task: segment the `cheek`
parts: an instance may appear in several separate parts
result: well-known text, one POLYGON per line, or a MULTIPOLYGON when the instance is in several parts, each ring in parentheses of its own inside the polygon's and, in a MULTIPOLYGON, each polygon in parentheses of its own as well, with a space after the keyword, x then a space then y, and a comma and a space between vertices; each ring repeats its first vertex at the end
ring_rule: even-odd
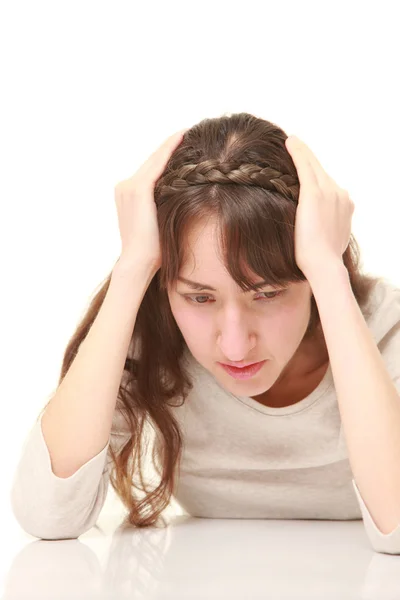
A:
POLYGON ((172 313, 177 324, 184 336, 196 336, 203 332, 203 336, 207 325, 206 326, 207 320, 202 316, 200 311, 195 311, 178 300, 176 301, 170 302, 172 313))
POLYGON ((278 347, 291 347, 292 343, 296 343, 297 339, 302 336, 304 332, 304 328, 308 323, 307 315, 304 315, 304 309, 299 309, 299 306, 293 305, 288 305, 283 307, 278 311, 272 313, 265 318, 260 320, 260 325, 263 332, 262 336, 265 337, 267 347, 273 344, 278 347))

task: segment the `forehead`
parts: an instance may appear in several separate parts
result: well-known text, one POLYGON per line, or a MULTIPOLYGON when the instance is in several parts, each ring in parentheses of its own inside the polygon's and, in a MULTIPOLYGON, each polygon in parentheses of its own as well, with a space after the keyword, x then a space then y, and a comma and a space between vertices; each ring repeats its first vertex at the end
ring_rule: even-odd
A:
POLYGON ((219 240, 219 228, 215 218, 210 218, 205 221, 204 220, 192 227, 188 234, 185 251, 185 259, 181 269, 183 271, 198 269, 205 270, 213 269, 220 270, 221 265, 224 269, 222 251, 219 240))
MULTIPOLYGON (((220 244, 218 223, 215 218, 208 218, 208 219, 194 226, 188 234, 184 260, 178 275, 178 280, 185 284, 184 279, 200 284, 196 286, 190 285, 194 289, 204 289, 215 291, 224 287, 224 281, 230 288, 233 280, 224 263, 224 258, 220 244)), ((263 279, 244 265, 243 270, 251 282, 263 284, 264 287, 268 285, 263 279)), ((238 287, 235 281, 232 286, 238 287)))
POLYGON ((218 233, 220 229, 217 222, 216 218, 210 217, 199 222, 192 226, 187 235, 187 243, 191 248, 202 249, 209 246, 210 244, 217 245, 218 243, 218 233))

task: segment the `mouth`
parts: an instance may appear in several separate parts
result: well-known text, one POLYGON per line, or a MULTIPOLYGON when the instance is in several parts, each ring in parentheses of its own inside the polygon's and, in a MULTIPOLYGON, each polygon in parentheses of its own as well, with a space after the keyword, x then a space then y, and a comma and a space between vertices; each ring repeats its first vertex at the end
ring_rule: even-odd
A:
POLYGON ((255 363, 253 363, 247 366, 239 368, 224 364, 225 363, 219 363, 224 370, 235 379, 247 379, 252 377, 259 372, 262 367, 266 362, 266 360, 255 363))

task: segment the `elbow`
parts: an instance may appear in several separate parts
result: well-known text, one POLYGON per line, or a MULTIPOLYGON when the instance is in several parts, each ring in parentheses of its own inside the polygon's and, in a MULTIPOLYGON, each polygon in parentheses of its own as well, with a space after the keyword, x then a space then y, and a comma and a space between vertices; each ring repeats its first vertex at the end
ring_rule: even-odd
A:
POLYGON ((34 537, 45 540, 53 540, 76 539, 94 526, 98 517, 102 503, 89 507, 85 510, 77 511, 75 506, 73 511, 64 511, 57 507, 45 506, 45 502, 40 504, 40 508, 34 504, 29 502, 22 497, 17 486, 13 486, 11 494, 11 504, 12 512, 17 522, 25 533, 34 537))
POLYGON ((25 533, 34 537, 44 540, 55 540, 76 539, 88 530, 93 526, 90 521, 82 525, 78 525, 68 522, 63 518, 48 520, 41 520, 28 512, 17 510, 13 507, 13 513, 16 520, 25 533))

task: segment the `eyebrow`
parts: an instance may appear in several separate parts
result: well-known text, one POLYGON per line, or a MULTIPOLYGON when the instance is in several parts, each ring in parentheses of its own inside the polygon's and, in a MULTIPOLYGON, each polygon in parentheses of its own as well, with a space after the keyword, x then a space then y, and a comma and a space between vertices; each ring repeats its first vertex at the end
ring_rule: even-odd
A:
MULTIPOLYGON (((177 279, 183 283, 184 283, 193 289, 200 290, 204 290, 217 291, 216 289, 210 286, 211 285, 192 281, 183 277, 178 277, 177 279)), ((267 285, 271 285, 268 280, 264 280, 253 284, 253 289, 258 289, 267 285)))

